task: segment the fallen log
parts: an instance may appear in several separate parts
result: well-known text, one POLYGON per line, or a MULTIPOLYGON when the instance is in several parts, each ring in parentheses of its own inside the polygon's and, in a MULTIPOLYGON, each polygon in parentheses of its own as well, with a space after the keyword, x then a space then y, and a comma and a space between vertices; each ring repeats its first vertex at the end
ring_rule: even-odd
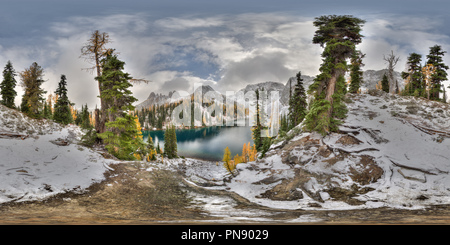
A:
POLYGON ((7 132, 0 132, 0 138, 21 138, 23 140, 29 137, 29 135, 20 134, 7 132))
MULTIPOLYGON (((413 167, 401 164, 398 163, 393 161, 394 160, 389 159, 395 166, 407 169, 423 172, 423 173, 431 175, 437 175, 437 174, 426 170, 415 167, 413 167)), ((440 172, 442 172, 441 170, 440 172)))
POLYGON ((450 134, 449 132, 441 131, 429 128, 422 126, 417 125, 412 123, 409 123, 413 126, 421 131, 430 135, 434 135, 437 134, 441 136, 450 138, 450 134))

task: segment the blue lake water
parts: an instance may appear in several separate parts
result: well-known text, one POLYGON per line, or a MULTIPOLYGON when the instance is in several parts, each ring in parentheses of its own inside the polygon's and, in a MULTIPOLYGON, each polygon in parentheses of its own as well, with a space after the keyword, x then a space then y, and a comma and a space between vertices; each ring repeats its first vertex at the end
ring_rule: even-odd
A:
MULTIPOLYGON (((228 145, 232 157, 237 154, 241 154, 243 144, 250 142, 250 145, 253 145, 253 140, 251 134, 251 127, 221 127, 216 126, 212 127, 209 127, 193 129, 176 129, 178 155, 188 157, 216 161, 222 161, 224 150, 228 145)), ((158 130, 156 131, 143 131, 144 142, 148 140, 149 134, 152 138, 156 148, 158 142, 162 150, 164 147, 164 130, 158 130)))

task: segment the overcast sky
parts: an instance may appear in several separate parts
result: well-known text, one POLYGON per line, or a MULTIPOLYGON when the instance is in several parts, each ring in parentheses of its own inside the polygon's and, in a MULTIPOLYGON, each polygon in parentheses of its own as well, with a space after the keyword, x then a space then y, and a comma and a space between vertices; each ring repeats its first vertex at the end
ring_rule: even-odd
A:
MULTIPOLYGON (((285 82, 299 71, 306 75, 318 75, 322 49, 311 42, 316 28, 312 24, 315 17, 332 14, 347 14, 366 20, 363 30, 365 37, 359 47, 366 54, 364 69, 382 69, 386 67, 382 57, 393 50, 401 59, 395 70, 404 71, 408 53, 415 52, 423 55, 424 62, 431 46, 438 44, 446 51, 450 51, 450 19, 449 15, 450 3, 444 0, 417 1, 413 0, 342 1, 328 0, 324 1, 274 0, 229 0, 225 1, 207 0, 129 0, 125 1, 115 0, 3 0, 0 12, 0 66, 1 70, 10 59, 16 71, 21 72, 35 61, 44 68, 46 82, 43 86, 49 93, 55 91, 61 74, 65 74, 68 82, 69 97, 79 109, 86 102, 91 109, 100 104, 97 98, 99 89, 93 75, 81 69, 91 65, 79 57, 81 48, 95 29, 108 33, 113 41, 108 47, 115 48, 121 60, 126 62, 125 70, 135 78, 149 79, 152 83, 133 86, 132 91, 140 103, 152 92, 167 92, 171 90, 184 90, 192 93, 193 84, 199 82, 210 85, 216 89, 236 91, 248 84, 267 81, 285 82)), ((16 105, 20 104, 23 91, 19 85, 16 105)), ((445 63, 450 66, 450 58, 445 56, 445 63)))

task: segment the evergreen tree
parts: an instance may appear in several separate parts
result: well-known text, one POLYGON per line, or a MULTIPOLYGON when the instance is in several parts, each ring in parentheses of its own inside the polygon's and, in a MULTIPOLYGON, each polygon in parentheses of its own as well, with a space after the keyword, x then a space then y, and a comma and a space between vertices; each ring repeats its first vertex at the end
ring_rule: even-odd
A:
POLYGON ((381 82, 382 88, 381 86, 382 91, 387 92, 385 93, 389 93, 389 82, 388 78, 386 74, 384 74, 381 82))
POLYGON ((77 116, 75 120, 75 124, 80 126, 80 127, 84 129, 88 129, 92 128, 92 126, 90 122, 90 112, 89 114, 87 103, 86 105, 82 105, 81 111, 78 113, 77 111, 77 116))
POLYGON ((148 159, 146 160, 151 161, 156 160, 156 156, 157 152, 155 149, 154 145, 153 140, 150 134, 148 135, 147 144, 147 150, 149 153, 148 159))
POLYGON ((171 127, 167 127, 166 131, 165 129, 164 140, 164 153, 169 159, 176 158, 177 156, 177 147, 176 130, 174 125, 169 126, 171 127))
POLYGON ((129 89, 133 85, 128 81, 132 79, 131 76, 123 71, 125 63, 117 58, 113 53, 102 60, 102 75, 96 78, 100 83, 102 87, 102 92, 100 96, 104 102, 105 106, 108 108, 106 112, 108 116, 108 121, 114 121, 117 117, 121 117, 125 112, 134 110, 135 108, 132 104, 137 100, 129 89))
POLYGON ((289 101, 289 110, 288 117, 289 115, 288 126, 289 124, 287 132, 288 131, 302 122, 306 115, 306 110, 307 106, 305 89, 304 88, 303 84, 303 80, 301 77, 301 72, 296 73, 297 82, 294 88, 294 92, 289 101))
POLYGON ((88 105, 86 104, 83 109, 82 111, 81 118, 82 118, 81 123, 81 127, 84 128, 89 129, 87 128, 92 128, 92 126, 90 120, 90 114, 88 109, 88 105))
POLYGON ((271 137, 264 137, 262 141, 263 141, 262 144, 260 152, 261 150, 261 158, 265 156, 265 154, 269 149, 271 145, 272 140, 271 137))
POLYGON ((349 92, 352 93, 357 93, 360 88, 362 81, 363 72, 362 71, 360 67, 364 65, 362 61, 365 55, 360 50, 356 50, 353 54, 351 58, 350 80, 350 87, 349 92))
POLYGON ((21 106, 21 111, 25 113, 29 116, 33 118, 41 118, 41 110, 43 107, 43 103, 44 99, 43 94, 47 93, 40 86, 45 82, 43 79, 44 71, 35 61, 29 68, 24 71, 20 73, 21 80, 21 86, 24 87, 24 94, 22 98, 21 106))
POLYGON ((253 139, 257 149, 259 150, 262 146, 262 142, 261 133, 262 128, 260 120, 260 115, 259 96, 259 92, 260 91, 256 90, 256 123, 252 128, 252 137, 253 139))
POLYGON ((155 149, 152 137, 150 136, 152 135, 149 135, 147 141, 147 147, 149 150, 153 150, 155 149))
POLYGON ((408 72, 402 72, 402 78, 407 80, 407 83, 403 94, 405 95, 409 95, 420 96, 425 94, 425 88, 421 64, 421 55, 416 53, 411 53, 408 58, 407 64, 408 66, 408 72))
POLYGON ((141 131, 137 126, 136 118, 128 113, 136 108, 131 104, 136 101, 129 89, 132 85, 129 81, 131 78, 128 73, 123 72, 125 62, 119 60, 116 55, 109 53, 106 58, 102 60, 102 72, 101 76, 96 78, 102 87, 100 96, 107 107, 107 111, 109 120, 106 124, 106 131, 98 135, 104 142, 108 151, 120 159, 129 160, 134 160, 136 151, 144 149, 145 144, 140 136, 141 131))
POLYGON ((112 154, 119 159, 126 160, 135 160, 136 158, 135 152, 140 151, 141 153, 146 146, 139 136, 140 131, 137 127, 135 117, 129 114, 125 114, 121 117, 117 117, 115 121, 109 122, 107 124, 107 129, 113 129, 105 132, 99 135, 104 141, 106 149, 112 154), (118 134, 114 132, 119 132, 118 134))
POLYGON ((446 70, 450 68, 443 63, 443 57, 446 52, 442 50, 441 46, 437 45, 430 47, 429 55, 427 55, 427 64, 431 64, 433 67, 433 72, 431 78, 430 98, 428 99, 435 100, 439 100, 439 93, 442 92, 441 88, 442 82, 447 80, 447 74, 446 70))
POLYGON ((284 136, 289 130, 288 122, 287 117, 286 115, 282 114, 280 117, 280 127, 279 134, 280 136, 284 136))
POLYGON ((320 132, 322 134, 326 134, 332 131, 336 131, 338 126, 341 122, 339 119, 345 118, 347 110, 345 104, 341 101, 346 92, 346 87, 344 75, 347 70, 347 64, 346 60, 356 52, 355 45, 362 42, 361 28, 365 21, 351 16, 346 15, 342 16, 331 15, 318 17, 313 23, 318 28, 313 39, 313 43, 322 45, 320 46, 325 48, 322 54, 323 62, 320 68, 320 74, 314 79, 314 83, 309 88, 308 92, 314 96, 308 113, 305 118, 305 130, 320 132))
POLYGON ((66 125, 73 122, 73 119, 70 107, 72 104, 69 100, 67 94, 67 85, 66 76, 61 74, 61 78, 55 93, 58 97, 57 101, 54 106, 53 120, 58 123, 60 123, 66 125))
MULTIPOLYGON (((107 58, 107 56, 112 54, 113 50, 108 48, 106 48, 106 44, 110 42, 109 34, 104 32, 102 34, 98 29, 91 34, 91 37, 85 45, 81 49, 81 57, 84 57, 86 60, 94 63, 92 67, 87 70, 96 70, 97 74, 97 78, 102 76, 102 70, 103 66, 102 61, 103 58, 107 58)), ((106 131, 107 113, 108 107, 104 100, 100 95, 101 111, 95 110, 96 114, 95 127, 97 133, 102 133, 106 131)), ((103 87, 100 80, 96 79, 98 81, 99 95, 103 94, 103 87)))
POLYGON ((161 154, 161 149, 159 143, 159 141, 156 148, 156 150, 157 154, 161 154))
POLYGON ((43 118, 47 119, 51 119, 52 117, 51 109, 48 105, 46 101, 44 101, 43 117, 43 118))
POLYGON ((17 94, 15 90, 16 83, 15 76, 17 75, 12 65, 11 61, 8 61, 4 69, 3 74, 3 79, 0 85, 1 92, 2 98, 1 103, 6 106, 10 108, 14 108, 16 106, 15 105, 14 101, 17 94))

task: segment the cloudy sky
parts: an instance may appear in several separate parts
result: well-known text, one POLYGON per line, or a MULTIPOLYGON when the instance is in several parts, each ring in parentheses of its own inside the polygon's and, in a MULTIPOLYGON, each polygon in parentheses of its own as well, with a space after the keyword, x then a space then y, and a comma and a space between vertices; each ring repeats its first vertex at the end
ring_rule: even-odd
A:
MULTIPOLYGON (((81 48, 95 29, 108 33, 113 41, 108 46, 119 52, 119 58, 126 62, 125 70, 134 77, 150 80, 150 84, 136 84, 132 89, 139 102, 145 100, 151 92, 167 92, 171 90, 184 90, 192 93, 193 83, 208 84, 220 91, 236 91, 248 84, 267 81, 285 82, 299 71, 306 75, 317 75, 321 60, 320 55, 322 51, 319 45, 311 44, 315 29, 312 23, 315 17, 332 14, 347 14, 366 20, 363 30, 365 37, 359 47, 366 55, 364 69, 382 69, 386 67, 382 57, 393 50, 401 59, 395 70, 404 71, 408 53, 415 52, 423 55, 424 62, 431 46, 437 44, 450 52, 450 17, 448 13, 450 2, 443 0, 418 1, 414 0, 341 1, 329 0, 302 1, 296 0, 164 0, 126 0, 2 0, 0 12, 0 67, 3 68, 7 61, 11 60, 16 71, 21 72, 35 61, 44 68, 46 82, 43 87, 50 93, 55 91, 61 74, 65 74, 68 81, 69 98, 79 107, 86 102, 91 109, 100 104, 97 98, 98 90, 94 75, 81 69, 91 65, 79 57, 81 48)), ((19 85, 15 104, 19 106, 23 91, 19 85)), ((444 58, 446 64, 450 65, 450 54, 444 58)))

